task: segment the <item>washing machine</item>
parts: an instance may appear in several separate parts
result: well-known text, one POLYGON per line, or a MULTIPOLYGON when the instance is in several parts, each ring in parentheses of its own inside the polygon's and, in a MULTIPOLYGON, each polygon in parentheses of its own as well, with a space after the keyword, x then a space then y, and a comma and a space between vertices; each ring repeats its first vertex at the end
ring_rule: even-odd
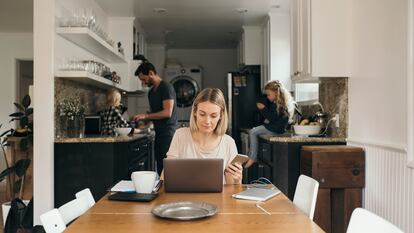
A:
POLYGON ((176 93, 177 103, 177 114, 178 122, 180 127, 188 127, 191 111, 192 104, 194 100, 197 95, 201 90, 202 86, 202 71, 200 67, 183 67, 179 68, 166 68, 164 71, 164 80, 172 84, 174 88, 176 93))

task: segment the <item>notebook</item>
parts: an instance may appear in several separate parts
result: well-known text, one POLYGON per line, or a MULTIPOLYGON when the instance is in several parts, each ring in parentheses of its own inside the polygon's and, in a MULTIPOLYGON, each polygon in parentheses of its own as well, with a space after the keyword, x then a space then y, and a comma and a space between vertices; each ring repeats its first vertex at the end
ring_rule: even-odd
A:
POLYGON ((265 201, 279 194, 280 192, 281 191, 276 188, 271 189, 261 188, 248 188, 246 190, 232 195, 234 198, 241 199, 259 201, 265 201))
POLYGON ((158 193, 153 193, 147 194, 132 192, 134 193, 126 192, 118 192, 113 194, 108 197, 109 200, 126 201, 148 202, 151 201, 157 197, 158 197, 158 193))

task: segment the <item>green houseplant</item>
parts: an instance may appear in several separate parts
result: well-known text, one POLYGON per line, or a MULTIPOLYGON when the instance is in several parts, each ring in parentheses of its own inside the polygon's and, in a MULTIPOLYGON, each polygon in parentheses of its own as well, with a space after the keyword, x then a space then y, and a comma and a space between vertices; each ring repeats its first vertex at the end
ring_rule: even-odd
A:
MULTIPOLYGON (((18 110, 18 111, 13 113, 9 115, 11 118, 10 122, 16 122, 16 128, 14 129, 12 128, 7 130, 0 134, 0 145, 2 150, 6 165, 6 169, 0 173, 0 182, 7 178, 8 179, 9 189, 12 194, 12 198, 14 198, 18 192, 19 193, 18 197, 21 199, 23 194, 24 180, 26 172, 30 165, 31 161, 29 157, 29 150, 33 144, 33 122, 32 118, 33 112, 33 108, 30 107, 31 101, 30 96, 26 95, 21 101, 21 103, 13 103, 18 110), (13 164, 9 164, 7 157, 6 147, 10 145, 8 141, 10 137, 19 137, 19 148, 23 153, 23 157, 17 161, 13 164), (15 180, 11 180, 11 174, 15 174, 17 178, 15 180)), ((4 124, 0 124, 0 131, 3 125, 4 124)))

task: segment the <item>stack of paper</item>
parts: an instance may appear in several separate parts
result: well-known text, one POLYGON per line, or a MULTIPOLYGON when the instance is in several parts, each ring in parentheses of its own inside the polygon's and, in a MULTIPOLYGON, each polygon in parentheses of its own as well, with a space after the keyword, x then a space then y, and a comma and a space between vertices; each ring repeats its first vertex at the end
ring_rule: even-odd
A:
POLYGON ((135 192, 135 188, 133 182, 130 180, 122 180, 112 187, 110 191, 115 192, 135 192))

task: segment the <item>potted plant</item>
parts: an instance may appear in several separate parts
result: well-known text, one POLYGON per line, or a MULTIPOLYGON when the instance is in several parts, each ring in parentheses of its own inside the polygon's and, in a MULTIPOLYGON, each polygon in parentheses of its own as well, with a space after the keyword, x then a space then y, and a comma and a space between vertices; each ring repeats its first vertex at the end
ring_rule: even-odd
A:
MULTIPOLYGON (((32 121, 33 110, 30 106, 31 102, 30 96, 27 95, 22 99, 21 103, 13 103, 18 110, 18 111, 9 115, 11 118, 10 122, 16 122, 16 128, 9 129, 0 134, 0 145, 7 168, 0 173, 0 182, 7 178, 8 188, 10 192, 10 201, 16 197, 23 198, 23 191, 25 183, 25 176, 31 162, 30 155, 30 150, 33 144, 33 119, 32 121), (16 141, 21 152, 21 157, 13 164, 9 164, 6 147, 10 146, 10 138, 19 137, 16 141)), ((3 212, 3 219, 5 219, 10 208, 10 202, 2 204, 3 212)), ((3 124, 0 124, 0 131, 3 126, 3 124)))
POLYGON ((64 137, 82 137, 84 129, 84 115, 86 110, 86 106, 82 105, 79 97, 75 96, 70 96, 63 99, 59 104, 59 111, 61 126, 64 132, 64 137))

